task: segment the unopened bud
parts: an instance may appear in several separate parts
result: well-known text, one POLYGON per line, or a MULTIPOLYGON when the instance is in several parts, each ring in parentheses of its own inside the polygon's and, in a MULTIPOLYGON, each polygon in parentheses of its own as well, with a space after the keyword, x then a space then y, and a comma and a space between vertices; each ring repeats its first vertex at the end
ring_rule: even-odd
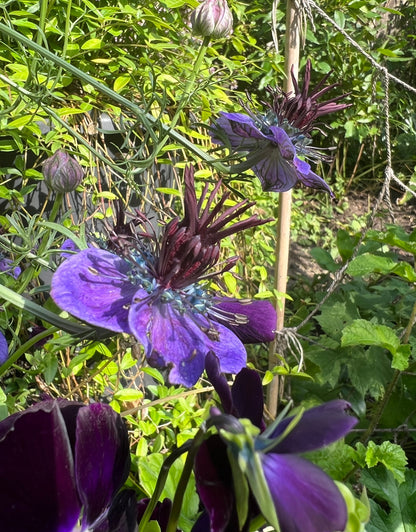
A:
POLYGON ((43 163, 42 172, 44 176, 45 182, 50 189, 60 193, 70 192, 76 189, 83 180, 84 174, 83 170, 79 163, 72 157, 62 150, 58 150, 43 163))
POLYGON ((205 37, 219 38, 231 35, 233 28, 233 17, 226 0, 204 0, 194 11, 191 16, 192 27, 195 34, 205 37))

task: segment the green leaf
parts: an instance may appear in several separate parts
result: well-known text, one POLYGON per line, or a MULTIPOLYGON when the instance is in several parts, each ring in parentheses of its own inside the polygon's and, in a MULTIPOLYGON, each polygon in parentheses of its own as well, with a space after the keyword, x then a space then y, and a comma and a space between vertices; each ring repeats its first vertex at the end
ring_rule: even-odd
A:
POLYGON ((143 398, 143 393, 142 391, 130 388, 123 388, 125 389, 118 390, 114 395, 114 399, 115 399, 122 402, 125 401, 135 401, 139 400, 143 398))
POLYGON ((158 522, 153 520, 154 521, 149 521, 146 525, 143 530, 143 532, 161 532, 160 526, 159 526, 158 522))
POLYGON ((318 322, 326 334, 335 340, 340 340, 342 332, 345 326, 351 323, 354 319, 359 318, 359 315, 356 307, 348 302, 336 302, 325 305, 322 310, 320 315, 315 318, 318 322))
POLYGON ((361 276, 373 273, 387 274, 392 273, 397 275, 405 279, 410 282, 416 282, 416 273, 413 267, 408 262, 402 262, 398 263, 390 257, 371 254, 372 253, 365 253, 358 256, 348 265, 347 274, 354 276, 361 276))
POLYGON ((83 43, 83 44, 81 47, 81 49, 86 50, 93 50, 100 49, 101 47, 102 42, 101 39, 96 38, 92 38, 83 43))
POLYGON ((115 92, 119 92, 129 83, 131 78, 129 74, 125 74, 116 78, 113 85, 113 89, 115 92))
POLYGON ((312 257, 316 260, 319 265, 330 272, 335 272, 340 267, 334 260, 331 255, 327 250, 317 247, 310 249, 310 253, 312 257))
POLYGON ((408 469, 405 473, 405 481, 400 484, 396 481, 392 473, 383 467, 378 466, 372 469, 362 471, 361 480, 368 489, 368 490, 388 504, 390 512, 386 512, 373 502, 371 502, 371 514, 370 521, 366 526, 366 532, 416 532, 416 471, 408 469))
POLYGON ((370 440, 367 447, 365 460, 368 467, 373 467, 381 463, 392 473, 397 482, 402 483, 405 479, 405 473, 407 462, 407 458, 403 449, 398 445, 385 440, 381 445, 378 445, 371 441, 370 440))
POLYGON ((389 327, 377 324, 361 319, 357 319, 343 329, 341 343, 342 347, 361 345, 372 345, 382 347, 387 349, 393 354, 395 354, 400 344, 400 341, 393 330, 389 327))
POLYGON ((58 366, 58 362, 56 354, 52 353, 47 353, 43 360, 45 366, 43 371, 43 375, 45 379, 46 384, 51 384, 56 376, 58 366))

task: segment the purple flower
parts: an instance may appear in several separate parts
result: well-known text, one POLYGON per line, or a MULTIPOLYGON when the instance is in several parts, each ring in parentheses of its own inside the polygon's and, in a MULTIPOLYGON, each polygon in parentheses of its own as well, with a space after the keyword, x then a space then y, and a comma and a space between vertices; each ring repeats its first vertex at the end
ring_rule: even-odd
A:
POLYGON ((207 185, 200 199, 196 199, 192 166, 185 170, 185 211, 183 219, 175 218, 163 228, 161 236, 157 238, 146 226, 147 220, 138 212, 129 227, 117 220, 121 234, 110 234, 111 248, 114 252, 94 248, 83 250, 63 262, 53 276, 51 294, 56 303, 63 309, 88 323, 114 331, 132 334, 143 344, 149 364, 159 367, 170 367, 169 382, 193 386, 204 370, 205 356, 209 350, 218 355, 222 372, 236 373, 246 364, 246 353, 243 343, 269 341, 273 339, 276 320, 274 308, 269 302, 238 300, 217 297, 209 291, 205 281, 231 268, 236 263, 236 256, 218 265, 221 239, 246 228, 257 226, 266 222, 254 216, 229 224, 254 204, 245 200, 222 211, 230 193, 224 194, 218 202, 213 204, 220 182, 209 195, 207 185))
POLYGON ((17 279, 21 273, 21 268, 18 266, 13 267, 13 262, 12 260, 5 257, 0 253, 0 272, 2 273, 6 273, 11 276, 15 279, 17 279))
POLYGON ((97 403, 86 406, 82 404, 68 401, 45 400, 0 422, 0 483, 8 489, 3 489, 0 507, 1 531, 6 532, 70 532, 74 530, 84 531, 129 532, 129 528, 101 527, 106 520, 110 506, 126 479, 130 468, 129 445, 127 431, 120 416, 107 405, 97 403))
POLYGON ((4 364, 7 360, 9 356, 8 349, 8 345, 5 337, 1 331, 0 332, 0 365, 4 364))
MULTIPOLYGON (((214 410, 211 420, 218 428, 232 427, 232 420, 237 421, 236 417, 249 419, 261 432, 257 435, 248 435, 246 440, 237 432, 244 430, 242 425, 236 427, 236 439, 213 436, 202 445, 196 459, 195 472, 198 492, 210 519, 210 532, 232 532, 248 529, 248 521, 260 511, 269 522, 274 518, 269 507, 273 506, 282 532, 332 532, 345 529, 347 519, 347 509, 342 495, 330 477, 319 468, 299 455, 308 451, 319 449, 345 436, 358 421, 348 413, 349 404, 342 400, 334 400, 305 411, 299 419, 292 417, 285 418, 276 425, 265 430, 261 417, 263 402, 261 381, 256 372, 245 368, 238 374, 230 391, 224 377, 219 373, 218 364, 211 353, 206 359, 208 376, 220 395, 226 415, 214 410), (245 526, 238 526, 234 472, 229 465, 230 454, 235 456, 238 464, 245 464, 245 473, 250 491, 250 501, 245 526), (262 483, 269 495, 269 505, 264 499, 264 492, 259 489, 262 483)), ((194 532, 207 530, 200 526, 194 532)))
POLYGON ((308 187, 325 190, 333 197, 332 191, 325 181, 311 170, 311 165, 297 156, 314 161, 327 158, 315 148, 311 146, 310 132, 318 127, 313 122, 321 116, 349 107, 349 104, 341 104, 335 103, 346 95, 342 95, 320 103, 318 99, 338 84, 323 86, 328 76, 322 79, 314 90, 309 93, 309 88, 311 73, 311 61, 307 60, 304 83, 302 89, 299 88, 292 70, 294 93, 285 93, 278 88, 267 87, 267 91, 272 95, 272 103, 267 103, 268 110, 265 115, 254 114, 247 108, 248 114, 222 112, 214 125, 212 134, 213 142, 223 145, 228 145, 237 152, 243 152, 246 156, 245 169, 250 168, 260 180, 264 191, 283 192, 293 188, 299 180, 308 187))

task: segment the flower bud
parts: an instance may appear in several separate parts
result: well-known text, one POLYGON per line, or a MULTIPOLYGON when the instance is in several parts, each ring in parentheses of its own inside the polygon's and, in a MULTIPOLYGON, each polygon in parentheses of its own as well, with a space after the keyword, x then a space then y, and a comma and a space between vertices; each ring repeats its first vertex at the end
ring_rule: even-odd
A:
POLYGON ((58 150, 43 163, 42 173, 43 173, 45 182, 49 188, 59 193, 70 192, 76 189, 77 186, 81 183, 84 176, 83 169, 75 159, 62 150, 58 150))
POLYGON ((226 0, 204 0, 194 11, 191 16, 192 27, 195 34, 205 37, 219 38, 231 35, 233 28, 233 17, 226 0))

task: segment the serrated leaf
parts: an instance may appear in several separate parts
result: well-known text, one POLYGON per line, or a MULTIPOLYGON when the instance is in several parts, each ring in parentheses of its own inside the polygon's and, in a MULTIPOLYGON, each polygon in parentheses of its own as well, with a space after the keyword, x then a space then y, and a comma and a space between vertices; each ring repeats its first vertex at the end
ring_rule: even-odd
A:
POLYGON ((381 445, 377 445, 373 441, 369 441, 367 448, 365 458, 366 465, 370 468, 382 463, 393 475, 396 480, 399 484, 405 481, 405 473, 407 462, 407 458, 403 449, 398 445, 385 440, 381 445))
POLYGON ((344 327, 355 319, 359 317, 357 309, 352 305, 348 305, 347 302, 333 302, 335 303, 325 305, 322 310, 320 315, 315 318, 327 335, 336 340, 340 339, 344 327))
POLYGON ((388 503, 391 511, 387 513, 372 501, 370 501, 371 507, 371 514, 370 521, 366 526, 366 532, 416 532, 416 471, 407 469, 405 473, 405 480, 401 485, 396 481, 392 473, 381 466, 368 470, 364 470, 361 475, 361 481, 367 487, 371 494, 375 495, 388 503))
POLYGON ((357 319, 345 327, 342 334, 341 342, 341 346, 344 347, 360 345, 370 345, 382 347, 389 350, 393 354, 395 354, 400 344, 400 340, 399 339, 391 328, 384 325, 377 324, 361 319, 357 319))
POLYGON ((347 273, 352 276, 361 276, 373 273, 387 274, 390 273, 397 275, 411 282, 416 282, 416 273, 413 267, 408 262, 402 262, 398 263, 390 257, 376 255, 369 253, 364 253, 364 254, 357 256, 350 264, 347 269, 347 273))

